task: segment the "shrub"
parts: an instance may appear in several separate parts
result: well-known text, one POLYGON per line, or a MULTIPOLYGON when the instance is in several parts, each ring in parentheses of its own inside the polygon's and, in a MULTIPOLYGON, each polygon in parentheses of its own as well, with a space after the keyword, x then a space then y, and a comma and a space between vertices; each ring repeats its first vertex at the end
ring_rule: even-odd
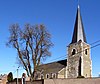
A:
POLYGON ((7 77, 8 82, 12 82, 13 80, 13 76, 12 72, 10 72, 7 77))

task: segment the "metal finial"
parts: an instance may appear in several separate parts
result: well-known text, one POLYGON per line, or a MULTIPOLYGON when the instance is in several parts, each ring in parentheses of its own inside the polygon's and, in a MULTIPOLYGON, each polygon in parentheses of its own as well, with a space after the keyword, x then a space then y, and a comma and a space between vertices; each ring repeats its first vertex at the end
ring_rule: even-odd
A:
POLYGON ((78 3, 78 7, 79 9, 79 5, 78 3))
POLYGON ((79 7, 79 0, 78 1, 78 9, 79 7))

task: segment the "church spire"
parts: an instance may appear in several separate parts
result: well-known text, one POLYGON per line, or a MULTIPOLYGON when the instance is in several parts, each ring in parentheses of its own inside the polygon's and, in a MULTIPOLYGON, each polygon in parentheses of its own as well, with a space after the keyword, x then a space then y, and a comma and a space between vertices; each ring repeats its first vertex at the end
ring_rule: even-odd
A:
POLYGON ((86 39, 84 30, 82 20, 82 16, 81 18, 79 3, 78 5, 77 12, 76 19, 74 27, 74 30, 71 44, 74 43, 78 42, 80 39, 82 42, 86 42, 86 39))

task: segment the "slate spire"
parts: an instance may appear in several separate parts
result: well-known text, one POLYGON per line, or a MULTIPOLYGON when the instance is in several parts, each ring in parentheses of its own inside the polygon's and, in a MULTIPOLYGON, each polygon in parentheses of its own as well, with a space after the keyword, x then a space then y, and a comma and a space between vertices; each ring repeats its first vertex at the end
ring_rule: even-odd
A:
POLYGON ((77 10, 76 21, 75 22, 73 35, 71 44, 74 43, 78 42, 80 39, 82 42, 86 42, 86 38, 83 25, 82 20, 81 14, 80 13, 80 9, 79 4, 77 10))

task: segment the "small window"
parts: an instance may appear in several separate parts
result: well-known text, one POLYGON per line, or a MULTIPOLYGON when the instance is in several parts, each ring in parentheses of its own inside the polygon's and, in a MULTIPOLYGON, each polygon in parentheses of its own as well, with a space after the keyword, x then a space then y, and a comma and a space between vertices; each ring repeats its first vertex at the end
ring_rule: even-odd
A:
POLYGON ((85 53, 87 56, 88 51, 87 53, 87 49, 85 49, 85 53))
POLYGON ((49 78, 49 74, 46 74, 46 78, 49 78))
POLYGON ((42 73, 41 75, 41 79, 44 79, 44 75, 42 73))
POLYGON ((76 54, 76 50, 74 48, 72 51, 72 55, 75 55, 76 54))
POLYGON ((56 74, 54 72, 52 75, 52 78, 56 78, 56 74))
POLYGON ((87 73, 86 76, 87 78, 87 73))

